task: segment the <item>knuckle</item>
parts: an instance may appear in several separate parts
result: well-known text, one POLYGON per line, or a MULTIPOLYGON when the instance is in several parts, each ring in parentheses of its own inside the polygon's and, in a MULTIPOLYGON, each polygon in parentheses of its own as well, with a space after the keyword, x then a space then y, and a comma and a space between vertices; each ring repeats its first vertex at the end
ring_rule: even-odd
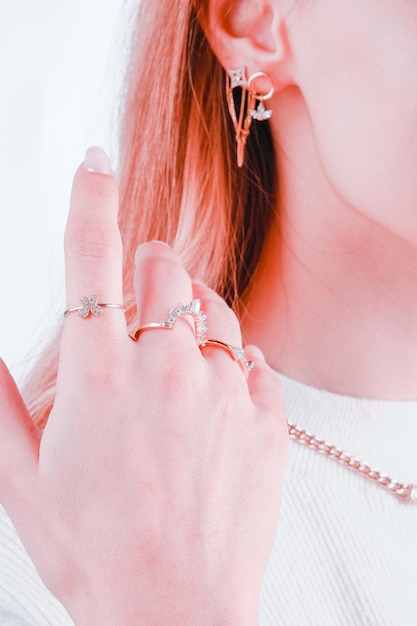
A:
POLYGON ((67 231, 65 239, 65 249, 66 253, 70 252, 79 257, 103 258, 111 256, 115 254, 120 254, 122 247, 120 233, 114 228, 110 228, 102 224, 92 223, 80 224, 72 227, 67 231))
POLYGON ((170 256, 142 255, 137 261, 137 268, 147 276, 152 279, 155 278, 170 280, 182 267, 176 256, 170 256))
POLYGON ((246 406, 246 392, 247 385, 245 376, 238 363, 232 361, 225 353, 225 357, 230 359, 231 363, 226 363, 224 368, 218 368, 217 378, 219 388, 224 387, 226 391, 225 400, 229 405, 235 405, 240 407, 241 405, 246 406))
POLYGON ((186 394, 196 392, 201 384, 202 373, 194 356, 194 347, 177 344, 170 346, 168 359, 166 353, 160 352, 156 363, 158 372, 161 372, 164 380, 164 385, 168 391, 177 394, 178 390, 181 394, 186 393, 186 394), (183 363, 190 363, 186 368, 183 363))
MULTIPOLYGON (((166 290, 167 286, 176 285, 179 293, 187 291, 191 286, 191 280, 185 269, 175 257, 169 258, 165 257, 161 258, 147 257, 140 260, 139 264, 136 265, 135 282, 135 287, 137 292, 141 293, 143 288, 143 278, 146 282, 146 298, 148 302, 160 301, 166 297, 166 290)), ((172 302, 171 305, 174 306, 179 302, 172 302)), ((159 315, 165 315, 165 309, 159 315)))
POLYGON ((10 454, 10 449, 6 446, 0 444, 1 463, 0 466, 0 492, 3 499, 10 490, 12 479, 11 463, 10 454))
POLYGON ((125 349, 124 341, 106 329, 105 332, 111 343, 108 347, 101 350, 89 350, 89 360, 84 369, 83 376, 87 389, 92 390, 102 397, 109 397, 126 392, 129 371, 133 366, 129 358, 125 349))
POLYGON ((97 199, 105 203, 113 203, 118 200, 118 189, 112 177, 83 176, 81 187, 82 193, 87 195, 83 201, 88 203, 88 198, 94 199, 94 205, 97 199))
POLYGON ((126 338, 120 336, 117 330, 103 318, 100 322, 100 329, 90 334, 81 341, 70 332, 64 335, 61 350, 61 354, 66 364, 66 377, 69 383, 65 387, 71 395, 90 397, 94 399, 114 397, 114 394, 126 392, 128 373, 134 367, 129 352, 126 348, 126 338), (106 342, 99 341, 104 334, 106 342))
POLYGON ((289 435, 286 420, 276 411, 271 411, 264 415, 260 422, 260 431, 261 445, 264 450, 273 452, 278 450, 282 454, 286 455, 289 445, 289 435))
MULTIPOLYGON (((163 381, 163 395, 168 399, 167 401, 172 410, 175 410, 186 405, 190 406, 194 406, 200 402, 207 386, 206 374, 198 361, 196 362, 193 353, 193 349, 187 350, 182 347, 177 350, 170 348, 168 359, 166 353, 161 354, 153 360, 152 368, 148 370, 148 376, 150 371, 157 372, 157 376, 153 376, 153 379, 157 381, 163 381), (188 363, 187 367, 183 366, 182 363, 188 363), (180 366, 172 364, 181 364, 180 366)), ((160 382, 158 382, 158 386, 160 389, 160 382)))
POLYGON ((220 318, 227 319, 229 323, 237 328, 241 326, 240 325, 237 317, 233 311, 226 302, 222 299, 209 296, 206 300, 207 305, 212 313, 220 318))
MULTIPOLYGON (((74 388, 73 391, 78 399, 80 389, 84 390, 85 395, 93 400, 92 404, 96 407, 104 402, 106 405, 115 399, 123 400, 127 392, 126 377, 114 371, 112 367, 106 366, 97 361, 93 367, 86 368, 83 372, 77 372, 77 378, 79 382, 78 389, 74 388)), ((84 411, 87 408, 83 407, 84 411)))

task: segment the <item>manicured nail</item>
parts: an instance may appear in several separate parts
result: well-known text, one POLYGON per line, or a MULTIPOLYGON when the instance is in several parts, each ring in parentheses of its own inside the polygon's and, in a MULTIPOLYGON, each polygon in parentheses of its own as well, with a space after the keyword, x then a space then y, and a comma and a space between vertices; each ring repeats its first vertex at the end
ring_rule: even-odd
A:
POLYGON ((109 158, 102 148, 95 146, 88 148, 86 153, 85 158, 83 165, 87 171, 92 172, 100 173, 109 175, 113 174, 109 158))
POLYGON ((159 240, 148 240, 148 241, 140 243, 136 249, 135 254, 134 261, 136 267, 140 263, 143 257, 143 254, 149 254, 150 249, 149 244, 157 244, 165 248, 173 249, 166 242, 159 240))
POLYGON ((154 243, 162 245, 168 247, 170 247, 169 244, 163 241, 159 240, 151 240, 150 243, 154 243))

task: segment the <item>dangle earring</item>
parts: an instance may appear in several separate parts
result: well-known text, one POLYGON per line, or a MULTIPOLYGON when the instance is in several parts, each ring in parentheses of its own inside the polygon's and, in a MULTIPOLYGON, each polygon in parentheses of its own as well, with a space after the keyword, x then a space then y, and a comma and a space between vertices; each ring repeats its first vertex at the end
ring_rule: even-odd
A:
POLYGON ((243 166, 246 143, 249 136, 252 120, 263 121, 270 119, 273 111, 265 109, 264 101, 270 99, 274 92, 274 87, 271 79, 267 74, 260 72, 254 73, 249 79, 247 76, 247 67, 227 70, 226 94, 229 111, 235 129, 237 146, 237 163, 239 168, 243 166), (234 93, 235 88, 241 88, 240 106, 237 109, 234 93))

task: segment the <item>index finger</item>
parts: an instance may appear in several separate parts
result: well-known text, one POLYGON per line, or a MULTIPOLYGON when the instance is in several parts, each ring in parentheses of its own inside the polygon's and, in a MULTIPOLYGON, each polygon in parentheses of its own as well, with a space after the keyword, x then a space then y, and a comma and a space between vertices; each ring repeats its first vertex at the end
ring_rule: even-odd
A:
POLYGON ((122 333, 127 336, 126 324, 123 307, 122 254, 122 243, 117 221, 118 213, 118 191, 115 178, 107 156, 101 148, 94 147, 87 151, 85 162, 79 166, 74 178, 69 214, 65 234, 65 250, 67 313, 64 331, 64 335, 76 333, 85 337, 104 333, 113 335, 122 333), (119 305, 120 308, 107 308, 97 309, 92 300, 93 295, 97 297, 97 304, 106 304, 119 305), (82 309, 84 317, 80 317, 78 309, 82 309), (83 304, 80 299, 85 299, 83 304))

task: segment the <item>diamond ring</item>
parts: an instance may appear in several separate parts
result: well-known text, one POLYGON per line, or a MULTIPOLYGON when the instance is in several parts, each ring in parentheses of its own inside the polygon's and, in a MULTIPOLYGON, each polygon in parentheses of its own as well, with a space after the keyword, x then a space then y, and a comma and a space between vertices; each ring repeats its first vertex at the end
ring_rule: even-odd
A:
POLYGON ((195 335, 198 346, 203 347, 205 344, 205 340, 207 328, 206 321, 207 317, 201 310, 201 301, 198 299, 194 299, 189 305, 184 305, 180 303, 174 308, 169 309, 167 321, 157 322, 150 322, 139 327, 134 334, 129 336, 135 341, 137 341, 141 333, 150 329, 161 329, 172 330, 180 317, 186 316, 190 316, 194 319, 195 335))
POLYGON ((126 313, 126 309, 123 304, 102 303, 98 303, 98 297, 95 295, 88 297, 82 297, 80 300, 81 306, 74 307, 67 309, 64 313, 64 317, 68 316, 71 312, 78 312, 78 317, 85 319, 91 315, 96 316, 101 316, 103 312, 103 308, 122 308, 126 313))
POLYGON ((253 361, 249 361, 246 357, 244 353, 244 349, 240 347, 236 346, 217 340, 207 339, 204 345, 200 346, 201 348, 207 346, 217 347, 222 349, 228 352, 233 359, 233 360, 238 362, 241 366, 247 377, 253 368, 254 368, 255 364, 253 361))

